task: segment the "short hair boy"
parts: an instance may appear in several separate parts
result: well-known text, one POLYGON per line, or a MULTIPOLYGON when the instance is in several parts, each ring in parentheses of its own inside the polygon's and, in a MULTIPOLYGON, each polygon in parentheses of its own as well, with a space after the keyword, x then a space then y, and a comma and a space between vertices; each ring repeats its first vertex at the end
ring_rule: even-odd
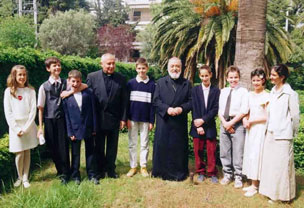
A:
POLYGON ((128 177, 131 177, 136 174, 137 170, 137 150, 138 130, 140 133, 141 147, 140 158, 141 174, 145 177, 149 176, 147 169, 147 163, 149 148, 149 138, 148 134, 153 128, 155 118, 153 105, 152 104, 152 99, 155 88, 155 84, 154 80, 149 78, 147 74, 148 68, 148 64, 145 58, 139 58, 136 63, 136 68, 137 74, 136 78, 131 79, 127 84, 127 86, 130 96, 129 100, 128 115, 128 120, 127 124, 129 131, 129 144, 130 166, 131 168, 127 174, 128 177))
POLYGON ((80 153, 81 141, 83 138, 85 142, 86 162, 86 167, 87 173, 89 180, 93 181, 96 185, 99 184, 95 174, 94 167, 94 143, 93 136, 96 135, 96 126, 95 103, 94 96, 91 89, 86 89, 81 92, 81 85, 82 75, 80 71, 76 70, 71 70, 68 75, 68 79, 71 87, 74 94, 68 97, 63 100, 63 106, 65 114, 68 137, 71 139, 72 149, 71 177, 75 182, 76 184, 80 185, 80 173, 79 169, 80 165, 80 153))
POLYGON ((199 68, 199 77, 201 80, 201 84, 197 86, 192 89, 192 117, 193 119, 190 134, 193 138, 193 144, 195 159, 195 163, 196 171, 198 175, 197 181, 202 182, 205 178, 205 176, 211 177, 211 183, 218 183, 216 164, 216 146, 217 142, 216 138, 217 134, 215 118, 218 112, 220 90, 216 87, 211 84, 212 73, 210 67, 206 65, 204 65, 199 68), (203 156, 204 149, 203 151, 204 146, 206 146, 207 154, 207 169, 203 156))
POLYGON ((235 66, 230 66, 227 70, 226 77, 230 87, 222 88, 219 101, 219 112, 218 114, 221 122, 220 133, 220 156, 223 167, 223 171, 224 177, 220 182, 222 185, 226 185, 230 183, 234 177, 235 180, 234 185, 235 188, 240 188, 243 186, 242 179, 242 164, 244 147, 245 135, 245 130, 242 124, 242 119, 248 112, 248 93, 247 89, 239 86, 240 74, 240 70, 235 66))
POLYGON ((38 136, 43 133, 43 120, 44 122, 44 132, 47 148, 51 155, 53 161, 57 170, 57 175, 60 177, 62 184, 66 184, 68 180, 70 168, 68 145, 68 140, 66 136, 66 131, 64 114, 60 95, 62 91, 67 88, 67 84, 66 80, 60 78, 61 68, 61 64, 59 59, 55 57, 50 57, 45 60, 46 69, 50 74, 49 79, 42 84, 39 89, 38 96, 38 102, 37 106, 39 110, 39 129, 37 135, 38 136))

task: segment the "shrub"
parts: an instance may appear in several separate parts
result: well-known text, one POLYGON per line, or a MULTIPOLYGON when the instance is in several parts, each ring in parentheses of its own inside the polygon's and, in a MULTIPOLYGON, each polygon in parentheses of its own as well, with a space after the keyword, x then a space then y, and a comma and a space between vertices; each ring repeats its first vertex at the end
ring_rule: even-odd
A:
POLYGON ((35 30, 29 19, 22 17, 9 17, 2 19, 0 22, 0 42, 5 45, 11 47, 16 48, 27 47, 34 47, 35 43, 36 43, 35 36, 35 30))
MULTIPOLYGON (((39 87, 42 83, 48 79, 49 73, 45 69, 44 61, 47 57, 52 56, 57 56, 61 61, 62 66, 62 70, 61 77, 66 78, 69 71, 73 69, 79 69, 83 74, 83 81, 85 81, 87 74, 94 71, 100 70, 100 58, 95 59, 87 58, 81 58, 77 56, 63 56, 58 53, 53 51, 49 51, 43 52, 29 48, 22 48, 16 49, 5 47, 0 43, 0 93, 0 100, 3 100, 3 93, 6 87, 6 79, 9 74, 11 69, 14 65, 19 64, 25 65, 29 73, 29 80, 36 90, 37 92, 39 87)), ((117 62, 116 67, 116 71, 121 72, 128 79, 132 78, 136 76, 135 64, 123 63, 117 62)), ((0 108, 0 136, 7 131, 7 127, 6 122, 4 117, 3 108, 0 108)), ((155 70, 152 66, 149 71, 149 75, 157 79, 160 75, 159 70, 155 70)))
POLYGON ((41 45, 43 49, 51 49, 60 52, 61 54, 85 56, 89 53, 91 48, 94 44, 95 37, 94 30, 95 26, 95 22, 92 15, 83 11, 84 10, 77 11, 71 10, 66 12, 57 12, 56 15, 51 16, 47 19, 44 20, 40 28, 39 38, 41 45))
MULTIPOLYGON (((8 134, 5 134, 3 138, 0 139, 0 176, 1 184, 8 185, 10 185, 10 181, 14 181, 17 176, 17 174, 15 166, 15 156, 14 154, 9 152, 9 148, 8 147, 9 141, 8 134)), ((45 145, 43 146, 39 146, 33 150, 31 150, 31 169, 36 168, 41 166, 41 154, 45 152, 45 145)))

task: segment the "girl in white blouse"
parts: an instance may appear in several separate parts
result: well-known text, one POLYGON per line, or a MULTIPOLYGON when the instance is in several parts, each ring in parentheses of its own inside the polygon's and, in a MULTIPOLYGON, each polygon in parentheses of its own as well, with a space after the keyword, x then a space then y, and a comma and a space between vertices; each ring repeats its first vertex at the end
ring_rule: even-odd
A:
POLYGON ((31 187, 30 186, 28 179, 30 164, 30 149, 35 148, 38 143, 36 136, 37 132, 37 128, 34 120, 36 115, 36 97, 35 90, 30 86, 28 82, 27 71, 25 67, 21 65, 15 65, 12 69, 10 74, 7 79, 7 87, 4 94, 4 107, 5 115, 7 122, 9 126, 9 151, 15 153, 16 155, 15 159, 18 176, 18 178, 14 185, 16 187, 20 186, 22 182, 25 188, 31 187))

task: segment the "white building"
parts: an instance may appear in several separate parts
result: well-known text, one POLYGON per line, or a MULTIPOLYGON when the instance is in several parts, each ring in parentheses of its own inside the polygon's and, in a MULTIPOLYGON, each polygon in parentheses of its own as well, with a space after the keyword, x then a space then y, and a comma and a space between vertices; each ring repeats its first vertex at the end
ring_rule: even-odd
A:
POLYGON ((125 4, 130 8, 129 17, 129 21, 126 23, 131 24, 136 24, 137 22, 137 25, 135 29, 141 30, 142 29, 148 24, 150 23, 153 17, 152 16, 150 8, 151 5, 156 3, 160 3, 162 1, 160 0, 124 0, 125 4))
MULTIPOLYGON (((125 4, 129 7, 130 11, 129 12, 129 21, 127 21, 127 24, 132 24, 132 25, 136 24, 135 30, 143 30, 145 26, 149 24, 153 18, 150 7, 153 4, 157 3, 161 3, 161 0, 124 0, 125 4)), ((133 42, 133 46, 135 50, 134 52, 140 50, 142 43, 140 42, 133 42)))

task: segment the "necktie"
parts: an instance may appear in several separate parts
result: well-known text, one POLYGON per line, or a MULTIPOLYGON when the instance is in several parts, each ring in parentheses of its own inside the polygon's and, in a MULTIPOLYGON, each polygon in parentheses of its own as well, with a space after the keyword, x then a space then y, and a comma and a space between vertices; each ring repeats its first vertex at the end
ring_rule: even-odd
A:
POLYGON ((231 102, 231 99, 232 89, 231 89, 229 94, 227 100, 224 113, 224 118, 227 122, 229 119, 229 114, 231 102))

